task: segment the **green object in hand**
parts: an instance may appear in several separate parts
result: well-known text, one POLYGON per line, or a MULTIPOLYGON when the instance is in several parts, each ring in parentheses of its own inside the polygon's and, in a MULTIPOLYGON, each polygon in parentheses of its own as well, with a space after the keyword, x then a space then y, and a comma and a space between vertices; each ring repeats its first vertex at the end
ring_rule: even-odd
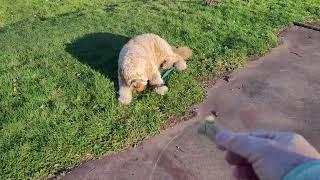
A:
POLYGON ((168 78, 170 74, 170 73, 176 68, 172 67, 170 68, 163 73, 162 78, 163 80, 164 78, 164 80, 168 78))

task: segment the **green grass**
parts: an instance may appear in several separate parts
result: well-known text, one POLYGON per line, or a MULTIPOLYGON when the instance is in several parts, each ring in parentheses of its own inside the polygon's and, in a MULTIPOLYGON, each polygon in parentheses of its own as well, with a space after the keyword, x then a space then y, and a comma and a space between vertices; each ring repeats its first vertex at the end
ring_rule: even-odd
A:
POLYGON ((205 93, 200 83, 202 79, 225 70, 232 69, 242 66, 248 57, 263 54, 278 43, 275 32, 287 26, 293 21, 320 19, 320 2, 316 0, 288 0, 284 1, 272 0, 226 0, 214 7, 203 6, 201 1, 116 1, 88 0, 82 1, 4 0, 0 7, 0 21, 4 26, 0 31, 0 179, 41 179, 60 172, 76 165, 81 161, 89 157, 96 157, 111 151, 118 151, 132 144, 139 142, 148 136, 158 133, 168 117, 182 115, 192 103, 200 102, 204 97, 205 93), (116 92, 116 76, 117 56, 122 45, 132 36, 147 32, 157 33, 175 45, 186 45, 194 49, 194 57, 189 63, 188 71, 174 72, 169 81, 170 92, 162 97, 150 91, 141 95, 135 95, 133 103, 128 107, 123 107, 118 104, 116 92))

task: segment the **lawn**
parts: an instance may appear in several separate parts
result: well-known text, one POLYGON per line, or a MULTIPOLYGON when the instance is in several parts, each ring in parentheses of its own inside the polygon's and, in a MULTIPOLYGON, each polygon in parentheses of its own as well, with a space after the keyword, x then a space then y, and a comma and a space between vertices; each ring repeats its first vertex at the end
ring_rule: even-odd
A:
POLYGON ((43 179, 50 175, 56 175, 78 164, 83 160, 100 156, 109 152, 120 151, 133 144, 141 142, 144 138, 157 134, 169 117, 183 115, 192 104, 199 102, 205 97, 205 91, 201 84, 201 79, 243 66, 248 58, 266 53, 271 48, 278 44, 276 33, 294 21, 316 20, 320 18, 320 0, 288 0, 284 1, 272 0, 225 0, 214 6, 204 6, 201 0, 188 1, 176 0, 159 0, 155 1, 139 0, 124 1, 118 0, 68 0, 64 1, 42 0, 2 0, 0 7, 0 173, 0 179, 43 179), (116 81, 117 57, 122 46, 132 36, 148 32, 152 32, 160 35, 174 45, 187 45, 195 51, 187 71, 181 72, 174 72, 167 83, 170 89, 169 93, 162 97, 150 91, 140 95, 135 95, 133 103, 127 107, 120 106, 117 100, 117 85, 116 81))

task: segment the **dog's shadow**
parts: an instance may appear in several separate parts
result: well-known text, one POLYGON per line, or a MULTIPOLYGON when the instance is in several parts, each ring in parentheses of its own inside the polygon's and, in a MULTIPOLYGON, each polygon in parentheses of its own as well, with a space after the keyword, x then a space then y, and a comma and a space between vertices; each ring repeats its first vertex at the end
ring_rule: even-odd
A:
POLYGON ((119 53, 124 44, 130 39, 124 36, 110 33, 102 32, 98 33, 91 33, 77 39, 71 43, 67 45, 65 50, 73 56, 79 60, 79 62, 89 65, 90 67, 104 75, 107 78, 114 82, 115 88, 118 89, 117 70, 117 62, 119 53))

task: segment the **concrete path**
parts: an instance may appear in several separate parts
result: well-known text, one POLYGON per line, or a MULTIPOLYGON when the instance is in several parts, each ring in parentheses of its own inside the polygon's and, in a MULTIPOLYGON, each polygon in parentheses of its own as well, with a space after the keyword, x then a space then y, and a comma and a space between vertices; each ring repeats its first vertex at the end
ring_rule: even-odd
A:
POLYGON ((214 143, 198 133, 197 129, 201 119, 212 111, 218 113, 218 119, 224 126, 237 131, 264 129, 294 131, 302 134, 320 150, 320 32, 298 27, 292 27, 281 34, 283 45, 274 49, 268 54, 256 61, 249 63, 247 67, 239 70, 231 74, 228 82, 222 79, 217 81, 213 88, 209 90, 209 95, 206 101, 199 106, 198 114, 195 118, 180 124, 163 132, 159 135, 144 142, 139 146, 118 154, 111 155, 98 160, 94 160, 83 164, 66 175, 64 179, 72 179, 82 180, 86 179, 105 180, 186 180, 190 179, 201 180, 217 179, 226 180, 233 179, 231 169, 224 160, 224 154, 216 148, 214 143))

